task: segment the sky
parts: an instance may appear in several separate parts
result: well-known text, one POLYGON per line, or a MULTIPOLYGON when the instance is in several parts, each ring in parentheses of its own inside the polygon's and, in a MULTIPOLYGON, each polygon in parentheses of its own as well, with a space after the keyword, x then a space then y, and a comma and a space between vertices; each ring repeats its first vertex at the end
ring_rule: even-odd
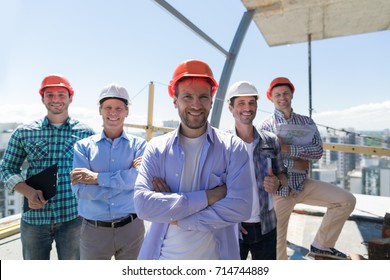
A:
MULTIPOLYGON (((98 112, 97 99, 101 89, 108 84, 114 82, 126 87, 133 104, 125 123, 146 125, 147 119, 149 85, 152 81, 155 87, 154 112, 154 126, 161 126, 163 120, 180 120, 167 91, 167 86, 177 65, 184 60, 194 58, 207 62, 213 70, 215 78, 219 81, 225 61, 224 55, 151 0, 114 0, 108 1, 80 0, 16 0, 10 1, 0 0, 0 122, 27 122, 43 117, 46 113, 38 92, 42 80, 46 75, 56 73, 66 75, 75 91, 69 114, 99 129, 102 122, 98 112)), ((312 94, 313 120, 321 127, 362 131, 369 130, 382 130, 390 128, 390 30, 329 39, 312 42, 312 94)), ((294 112, 309 115, 308 44, 304 43, 273 47, 268 46, 256 25, 251 22, 238 56, 229 85, 240 80, 251 81, 260 92, 259 109, 254 124, 259 123, 273 112, 273 105, 264 95, 273 77, 284 76, 290 78, 296 89, 293 101, 294 112)), ((226 50, 229 49, 245 8, 240 0, 168 0, 168 2, 226 50)), ((220 129, 230 129, 233 124, 233 119, 226 105, 222 110, 220 129)))

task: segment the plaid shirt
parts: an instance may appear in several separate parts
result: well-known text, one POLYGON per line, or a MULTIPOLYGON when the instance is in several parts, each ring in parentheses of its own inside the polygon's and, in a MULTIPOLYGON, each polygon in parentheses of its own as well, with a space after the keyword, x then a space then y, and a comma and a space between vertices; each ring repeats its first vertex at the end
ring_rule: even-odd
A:
MULTIPOLYGON (((253 146, 254 148, 253 153, 254 171, 256 178, 256 183, 258 188, 260 208, 260 216, 261 230, 263 235, 276 228, 276 214, 274 208, 270 209, 268 203, 270 198, 268 193, 264 189, 263 183, 266 176, 268 176, 268 169, 267 158, 271 158, 273 173, 274 175, 285 174, 287 175, 287 171, 283 163, 280 148, 281 150, 280 144, 275 134, 265 131, 259 131, 254 127, 254 137, 253 146)), ((227 131, 236 135, 236 129, 227 131)))
MULTIPOLYGON (((289 153, 283 153, 283 161, 288 170, 288 187, 282 187, 277 193, 277 195, 284 196, 288 196, 290 192, 301 192, 303 189, 303 183, 309 172, 299 173, 293 171, 294 162, 293 158, 298 158, 308 160, 317 160, 321 158, 323 153, 322 142, 318 129, 317 128, 313 138, 312 143, 308 145, 290 145, 290 149, 289 153)), ((307 125, 315 124, 311 118, 291 112, 291 119, 286 120, 282 112, 275 109, 274 114, 263 122, 261 128, 262 129, 276 133, 276 128, 277 124, 309 124, 307 125)))
POLYGON ((27 125, 23 125, 17 128, 12 134, 0 165, 0 177, 6 188, 13 193, 15 185, 36 174, 54 164, 58 163, 57 188, 57 193, 42 209, 36 209, 23 213, 23 220, 31 224, 40 225, 64 222, 77 218, 77 201, 72 191, 69 174, 72 168, 73 158, 73 146, 76 141, 94 134, 92 129, 76 120, 70 118, 62 125, 58 127, 51 125, 46 117, 27 125), (26 176, 22 176, 21 167, 26 158, 29 165, 26 176))

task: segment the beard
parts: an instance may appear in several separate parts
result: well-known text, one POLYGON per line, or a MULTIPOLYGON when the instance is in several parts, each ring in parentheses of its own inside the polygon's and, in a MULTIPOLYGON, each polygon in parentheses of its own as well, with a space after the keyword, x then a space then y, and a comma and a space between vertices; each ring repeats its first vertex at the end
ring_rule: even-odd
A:
POLYGON ((186 126, 191 129, 197 129, 201 128, 205 126, 207 122, 207 120, 209 113, 205 113, 205 112, 199 116, 193 116, 189 114, 186 112, 179 112, 180 118, 181 118, 181 122, 186 126))
POLYGON ((60 104, 62 106, 51 106, 56 104, 50 103, 49 104, 45 104, 46 109, 52 114, 55 115, 61 114, 67 110, 69 106, 69 104, 64 104, 66 103, 60 104))

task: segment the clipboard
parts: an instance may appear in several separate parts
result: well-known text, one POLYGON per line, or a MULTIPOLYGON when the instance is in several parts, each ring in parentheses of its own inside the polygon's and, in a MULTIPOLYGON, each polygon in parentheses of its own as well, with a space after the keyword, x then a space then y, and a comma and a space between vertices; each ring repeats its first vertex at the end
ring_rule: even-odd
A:
POLYGON ((316 131, 316 125, 310 124, 301 125, 297 124, 278 124, 277 127, 277 132, 276 134, 283 139, 284 143, 292 145, 307 145, 312 143, 313 138, 316 131))
MULTIPOLYGON (((25 183, 37 190, 41 190, 45 199, 48 200, 56 195, 57 187, 57 176, 58 168, 57 164, 55 164, 32 176, 25 181, 25 183)), ((24 201, 24 213, 32 209, 28 205, 28 200, 25 196, 24 201)))

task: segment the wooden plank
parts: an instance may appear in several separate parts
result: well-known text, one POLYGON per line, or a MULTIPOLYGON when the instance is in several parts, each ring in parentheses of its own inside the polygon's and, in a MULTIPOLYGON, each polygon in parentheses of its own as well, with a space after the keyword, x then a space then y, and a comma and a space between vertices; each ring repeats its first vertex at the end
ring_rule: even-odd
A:
POLYGON ((390 238, 378 239, 380 238, 376 238, 369 241, 368 242, 368 251, 369 259, 372 260, 390 260, 390 238))
POLYGON ((382 238, 390 238, 390 213, 386 213, 384 219, 382 231, 382 238))
POLYGON ((374 147, 365 146, 349 145, 343 144, 327 143, 323 143, 323 148, 326 150, 330 150, 343 152, 350 153, 365 154, 381 156, 390 156, 390 149, 388 148, 374 147))

